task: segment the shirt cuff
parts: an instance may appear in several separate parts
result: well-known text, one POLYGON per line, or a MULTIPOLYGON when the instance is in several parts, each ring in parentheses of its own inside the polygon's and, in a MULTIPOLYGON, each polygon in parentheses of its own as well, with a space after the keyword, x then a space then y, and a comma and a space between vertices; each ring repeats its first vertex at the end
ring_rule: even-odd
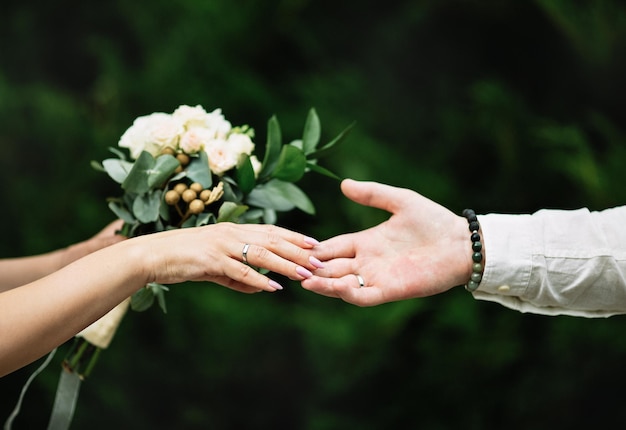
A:
POLYGON ((532 216, 526 215, 486 214, 479 217, 485 252, 485 265, 482 280, 479 287, 473 294, 474 298, 481 300, 496 302, 506 307, 522 312, 532 312, 545 313, 519 298, 525 296, 530 282, 532 267, 532 216))

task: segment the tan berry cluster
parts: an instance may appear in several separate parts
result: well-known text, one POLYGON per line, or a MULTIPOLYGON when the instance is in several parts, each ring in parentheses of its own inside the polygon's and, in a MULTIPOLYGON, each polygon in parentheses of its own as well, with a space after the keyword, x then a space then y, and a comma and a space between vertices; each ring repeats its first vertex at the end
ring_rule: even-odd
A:
POLYGON ((219 200, 224 195, 222 181, 215 187, 211 189, 206 189, 199 183, 195 182, 190 185, 183 183, 176 184, 173 189, 166 192, 164 198, 166 204, 175 207, 183 221, 193 214, 199 214, 203 212, 207 206, 219 200))

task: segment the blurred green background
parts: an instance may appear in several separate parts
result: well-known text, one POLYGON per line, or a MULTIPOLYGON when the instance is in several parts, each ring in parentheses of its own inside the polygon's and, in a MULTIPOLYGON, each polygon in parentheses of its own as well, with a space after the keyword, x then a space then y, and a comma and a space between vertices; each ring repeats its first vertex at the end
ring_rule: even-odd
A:
MULTIPOLYGON (((343 148, 324 164, 343 176, 379 181, 416 190, 457 212, 471 206, 478 212, 528 213, 543 207, 600 209, 626 203, 626 5, 614 0, 460 1, 280 0, 80 1, 4 0, 0 8, 0 221, 4 227, 0 257, 42 253, 87 238, 113 219, 104 199, 120 193, 114 183, 90 167, 90 160, 103 160, 135 117, 157 111, 172 112, 180 103, 221 109, 232 124, 251 124, 261 146, 268 118, 276 113, 286 138, 298 138, 309 107, 316 107, 327 140, 353 121, 358 123, 343 148)), ((360 308, 313 294, 283 280, 290 287, 278 294, 243 295, 215 286, 187 284, 170 289, 166 316, 156 309, 128 315, 81 392, 73 428, 352 429, 412 428, 439 429, 605 428, 626 422, 619 389, 626 381, 625 317, 592 320, 519 314, 492 303, 477 302, 460 288, 438 297, 360 308)), ((280 224, 321 238, 368 227, 386 218, 386 214, 356 205, 343 198, 335 181, 311 174, 301 185, 317 205, 316 217, 294 212, 280 218, 280 224)), ((49 415, 65 346, 27 394, 16 428, 44 428, 49 415)), ((39 362, 0 379, 0 420, 8 416, 24 382, 39 362)))

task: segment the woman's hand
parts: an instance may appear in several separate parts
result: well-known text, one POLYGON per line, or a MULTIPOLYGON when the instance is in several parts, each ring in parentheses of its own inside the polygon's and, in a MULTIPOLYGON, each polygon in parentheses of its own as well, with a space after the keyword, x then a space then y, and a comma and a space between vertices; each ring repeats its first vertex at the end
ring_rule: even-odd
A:
POLYGON ((211 281, 241 292, 277 291, 282 286, 255 269, 263 268, 295 280, 302 280, 312 276, 312 271, 320 267, 321 263, 311 255, 311 249, 319 242, 304 235, 271 225, 220 223, 197 228, 174 230, 136 238, 137 245, 142 244, 148 252, 146 265, 148 282, 155 282, 169 284, 185 281, 211 281), (244 261, 244 246, 246 253, 244 261))

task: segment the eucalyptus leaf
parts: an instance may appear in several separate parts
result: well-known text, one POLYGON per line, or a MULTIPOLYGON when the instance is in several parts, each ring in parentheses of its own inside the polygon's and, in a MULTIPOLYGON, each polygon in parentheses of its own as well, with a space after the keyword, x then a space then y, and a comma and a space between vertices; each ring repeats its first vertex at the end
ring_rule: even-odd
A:
POLYGON ((187 175, 193 182, 197 182, 201 184, 204 188, 208 188, 212 187, 213 182, 212 178, 212 174, 209 166, 209 162, 207 154, 203 151, 201 151, 198 157, 193 157, 190 162, 186 169, 187 175))
POLYGON ((131 296, 131 300, 130 305, 131 309, 135 311, 142 312, 150 308, 154 302, 155 296, 152 290, 146 286, 147 287, 142 288, 136 292, 131 296))
POLYGON ((236 222, 238 218, 248 210, 248 206, 244 205, 239 205, 235 203, 231 202, 224 202, 220 208, 218 212, 217 222, 236 222))
POLYGON ((265 209, 263 212, 263 217, 264 223, 273 225, 276 224, 277 220, 277 214, 275 210, 273 209, 265 209))
POLYGON ((196 225, 197 216, 195 215, 193 215, 187 219, 181 226, 181 228, 188 228, 195 227, 196 225))
POLYGON ((133 203, 132 209, 135 216, 140 222, 145 223, 155 222, 159 217, 162 190, 155 190, 153 192, 141 195, 136 197, 133 203))
POLYGON ((225 201, 229 201, 233 202, 240 203, 243 197, 241 192, 236 187, 236 182, 230 178, 226 176, 222 177, 223 189, 224 194, 222 198, 225 201))
POLYGON ((120 159, 107 159, 102 161, 102 166, 104 170, 115 182, 122 184, 126 178, 133 167, 133 163, 120 159))
POLYGON ((215 216, 213 213, 209 212, 203 212, 197 216, 196 223, 195 222, 196 227, 202 226, 205 225, 214 224, 216 221, 215 216))
POLYGON ((90 164, 93 169, 97 171, 106 173, 106 170, 100 162, 93 160, 91 160, 90 164))
POLYGON ((238 165, 235 173, 237 181, 239 188, 244 194, 248 194, 254 188, 256 184, 256 180, 254 170, 251 162, 250 157, 244 154, 238 165))
POLYGON ((276 179, 272 179, 266 183, 258 186, 247 196, 246 203, 252 206, 277 210, 280 211, 287 211, 292 210, 295 206, 289 196, 290 188, 285 185, 293 185, 276 179))
POLYGON ((282 140, 281 132, 279 123, 275 115, 270 118, 268 122, 267 140, 264 157, 262 164, 262 168, 259 177, 264 179, 270 176, 277 162, 280 155, 282 140))
POLYGON ((116 155, 119 159, 123 160, 127 160, 127 158, 126 153, 122 151, 117 148, 113 147, 108 147, 109 151, 116 155))
POLYGON ((298 208, 304 212, 311 215, 315 215, 315 209, 313 204, 309 198, 300 188, 295 185, 291 183, 285 183, 284 187, 285 186, 288 190, 288 195, 291 202, 298 208))
POLYGON ((305 154, 308 154, 314 152, 319 142, 321 133, 321 128, 320 121, 315 109, 311 108, 309 111, 307 118, 305 122, 302 140, 303 144, 303 150, 305 154))
POLYGON ((151 188, 161 188, 168 179, 180 165, 180 163, 173 155, 165 154, 156 158, 154 167, 148 172, 148 186, 151 188))
POLYGON ((123 189, 131 193, 142 194, 146 192, 150 189, 148 182, 149 173, 154 166, 156 162, 154 158, 150 153, 143 151, 137 159, 122 184, 123 189))
POLYGON ((353 122, 341 132, 332 140, 319 149, 311 153, 307 153, 307 159, 317 159, 328 155, 333 152, 338 148, 338 144, 344 141, 354 126, 355 126, 356 122, 353 122))
POLYGON ((132 223, 136 222, 136 218, 132 214, 132 213, 123 206, 116 202, 109 202, 108 206, 111 211, 120 219, 121 219, 126 223, 132 224, 132 223))
POLYGON ((247 211, 242 215, 240 216, 239 221, 242 223, 253 223, 255 224, 260 223, 263 218, 264 210, 260 208, 255 208, 247 211))
MULTIPOLYGON (((164 222, 169 223, 170 219, 170 206, 163 200, 165 199, 161 199, 159 206, 159 222, 166 221, 164 222)), ((162 193, 162 198, 164 194, 165 193, 162 193)), ((163 228, 160 229, 163 230, 163 228)))
POLYGON ((156 298, 159 305, 163 313, 167 313, 165 298, 165 292, 170 290, 169 288, 163 285, 156 283, 151 283, 147 285, 152 290, 153 294, 156 298))
POLYGON ((306 164, 306 158, 304 153, 294 145, 286 145, 282 148, 277 165, 272 174, 272 177, 278 179, 289 182, 295 182, 301 179, 305 172, 306 164))

